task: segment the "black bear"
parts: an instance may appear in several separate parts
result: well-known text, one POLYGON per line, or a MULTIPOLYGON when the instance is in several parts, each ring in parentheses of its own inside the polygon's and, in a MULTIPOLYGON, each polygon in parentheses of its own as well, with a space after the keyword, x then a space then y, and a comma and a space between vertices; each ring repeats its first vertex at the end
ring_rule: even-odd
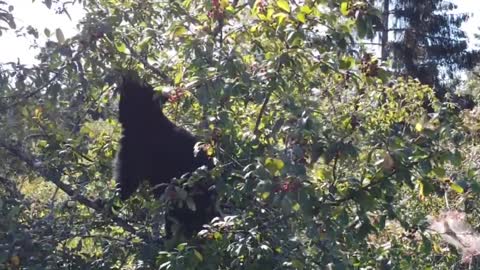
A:
MULTIPOLYGON (((157 197, 163 194, 165 187, 169 185, 172 178, 179 178, 183 175, 194 171, 203 165, 210 169, 213 168, 213 162, 204 151, 193 152, 197 139, 187 131, 175 125, 163 114, 162 107, 168 99, 167 95, 156 94, 152 87, 134 76, 130 75, 124 75, 122 84, 117 88, 120 94, 119 109, 119 121, 123 128, 120 146, 116 159, 116 179, 120 192, 121 199, 125 200, 135 192, 142 180, 148 180, 151 185, 155 187, 154 192, 157 197)), ((215 195, 212 186, 205 186, 199 185, 188 191, 195 205, 194 210, 186 204, 170 207, 166 214, 165 229, 168 237, 172 237, 172 219, 177 221, 183 235, 189 237, 196 233, 216 215, 215 206, 215 195)))

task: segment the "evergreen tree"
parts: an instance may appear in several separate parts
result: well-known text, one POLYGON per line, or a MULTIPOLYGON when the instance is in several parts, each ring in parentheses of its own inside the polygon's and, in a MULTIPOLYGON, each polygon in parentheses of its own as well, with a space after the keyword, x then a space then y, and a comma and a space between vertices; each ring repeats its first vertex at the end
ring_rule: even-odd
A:
POLYGON ((384 7, 393 7, 393 9, 383 12, 388 12, 389 16, 384 16, 384 24, 388 27, 388 31, 383 30, 382 45, 382 52, 388 46, 388 52, 394 60, 394 68, 400 75, 407 75, 417 78, 422 82, 435 88, 436 93, 439 98, 443 99, 446 93, 451 91, 458 82, 458 70, 471 69, 477 61, 478 51, 467 51, 467 41, 466 34, 459 28, 468 18, 468 14, 452 14, 457 6, 447 1, 441 0, 385 0, 381 2, 384 7), (389 33, 388 39, 384 36, 389 33))

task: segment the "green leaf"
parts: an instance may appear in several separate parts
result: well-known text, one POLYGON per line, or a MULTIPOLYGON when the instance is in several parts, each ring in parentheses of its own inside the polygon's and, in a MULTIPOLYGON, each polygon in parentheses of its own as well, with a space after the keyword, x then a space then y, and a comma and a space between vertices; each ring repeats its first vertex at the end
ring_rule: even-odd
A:
POLYGON ((213 235, 214 239, 219 240, 220 240, 224 237, 223 236, 220 232, 216 231, 213 235))
POLYGON ((298 13, 296 17, 298 20, 299 21, 302 23, 305 23, 306 22, 306 18, 305 13, 298 13))
POLYGON ((194 254, 197 259, 201 262, 203 261, 203 257, 201 253, 195 249, 194 250, 194 254))
POLYGON ((359 203, 363 210, 367 211, 373 208, 376 204, 375 199, 369 194, 363 191, 358 191, 354 193, 354 195, 353 199, 358 203, 359 203))
POLYGON ((51 33, 49 29, 47 28, 45 28, 44 31, 44 33, 46 37, 50 37, 51 33))
POLYGON ((44 2, 48 9, 49 8, 50 9, 52 5, 52 0, 45 0, 45 2, 44 2))
POLYGON ((455 191, 460 194, 463 194, 464 193, 464 189, 459 185, 455 183, 451 183, 450 187, 455 191))
POLYGON ((432 166, 430 160, 423 160, 419 162, 418 166, 419 172, 423 175, 428 175, 432 170, 432 166))
POLYGON ((188 30, 185 26, 181 25, 177 26, 176 26, 172 34, 173 34, 174 37, 178 37, 182 36, 186 34, 188 30))
POLYGON ((116 48, 118 52, 123 53, 127 52, 126 51, 126 45, 124 43, 120 42, 116 42, 115 45, 116 48))
POLYGON ((307 14, 307 15, 311 13, 312 13, 312 9, 308 6, 305 5, 300 8, 301 13, 307 14))
POLYGON ((95 246, 94 239, 90 237, 88 237, 83 239, 82 240, 82 247, 88 250, 92 250, 94 247, 95 246))
MULTIPOLYGON (((297 47, 302 45, 302 41, 304 40, 304 36, 298 31, 293 31, 288 35, 287 40, 287 42, 293 47, 297 46, 297 47)), ((283 55, 286 56, 281 60, 285 60, 284 62, 285 64, 288 60, 287 55, 283 55)))
POLYGON ((150 35, 149 37, 147 37, 140 42, 137 46, 140 51, 145 51, 143 50, 147 49, 151 42, 152 38, 150 35))
POLYGON ((265 166, 269 172, 273 175, 274 175, 284 168, 284 163, 282 160, 278 159, 267 158, 265 162, 265 166))
POLYGON ((422 178, 418 183, 419 189, 419 194, 424 197, 429 195, 433 193, 435 189, 434 185, 432 183, 431 179, 426 178, 422 178))
POLYGON ((174 81, 175 84, 177 85, 182 81, 184 73, 182 68, 180 67, 176 73, 174 81))
POLYGON ((188 244, 186 243, 181 243, 179 244, 178 244, 176 248, 179 250, 177 251, 184 251, 186 248, 188 244))
POLYGON ((462 162, 462 157, 461 153, 457 150, 453 153, 452 152, 449 158, 451 163, 455 166, 460 166, 462 162))
POLYGON ((37 144, 37 147, 42 148, 46 148, 48 146, 48 142, 45 140, 39 140, 37 144))
MULTIPOLYGON (((432 243, 429 238, 422 235, 422 244, 421 249, 424 254, 431 254, 432 252, 432 243)), ((434 269, 432 268, 426 268, 426 270, 430 269, 434 269)))
POLYGON ((69 249, 76 249, 78 246, 80 242, 81 238, 79 237, 76 237, 72 238, 66 241, 65 246, 69 249))
POLYGON ((446 172, 444 168, 436 166, 431 170, 435 173, 435 175, 441 178, 445 177, 446 172))
POLYGON ((342 2, 340 6, 340 11, 342 15, 347 16, 349 13, 348 6, 348 2, 342 2))
POLYGON ((417 123, 415 126, 415 130, 418 132, 422 132, 423 131, 423 127, 422 123, 418 122, 420 123, 417 123))
POLYGON ((272 17, 275 18, 278 20, 278 24, 281 25, 282 25, 284 21, 285 21, 287 17, 288 19, 288 14, 284 13, 277 13, 272 17))
POLYGON ((306 266, 304 266, 304 262, 301 261, 297 259, 293 259, 295 260, 291 260, 293 261, 291 262, 293 267, 295 268, 293 269, 302 269, 306 266))
POLYGON ((57 28, 55 33, 56 35, 57 41, 61 44, 63 44, 65 42, 65 38, 63 33, 61 29, 59 28, 57 28))
POLYGON ((363 17, 362 18, 358 18, 356 21, 356 25, 358 36, 361 38, 365 38, 365 37, 367 34, 368 28, 367 23, 363 17))
POLYGON ((325 147, 323 143, 319 142, 312 144, 311 161, 312 164, 316 162, 324 152, 325 151, 325 147))
POLYGON ((479 183, 475 181, 471 182, 472 191, 475 193, 480 194, 480 183, 479 183))
POLYGON ((290 8, 289 3, 287 0, 277 0, 277 4, 279 8, 286 12, 290 12, 290 8))
POLYGON ((343 57, 340 61, 340 66, 339 64, 340 69, 345 69, 347 70, 353 68, 355 65, 355 59, 352 57, 343 57))

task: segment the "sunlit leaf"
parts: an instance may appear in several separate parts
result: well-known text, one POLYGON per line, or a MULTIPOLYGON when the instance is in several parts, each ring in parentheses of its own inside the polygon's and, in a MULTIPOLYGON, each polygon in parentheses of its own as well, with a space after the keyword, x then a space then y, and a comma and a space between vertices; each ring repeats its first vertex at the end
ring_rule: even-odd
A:
POLYGON ((355 63, 355 58, 346 56, 342 58, 340 62, 340 68, 343 69, 350 69, 354 67, 355 63))
POLYGON ((288 0, 277 0, 277 4, 279 8, 286 12, 290 12, 290 6, 288 0))
POLYGON ((116 42, 115 45, 116 48, 118 52, 123 53, 125 53, 127 48, 126 49, 126 45, 124 43, 120 42, 116 42))
POLYGON ((459 185, 455 183, 451 183, 450 186, 452 189, 453 190, 458 193, 461 194, 465 193, 464 192, 463 186, 462 188, 460 185, 459 185))
POLYGON ((340 6, 340 12, 343 14, 341 15, 347 16, 349 13, 348 5, 349 6, 348 2, 345 1, 341 3, 340 6))
POLYGON ((278 24, 282 25, 287 18, 288 18, 288 14, 284 13, 277 13, 273 15, 273 19, 274 18, 278 20, 278 24))
POLYGON ((66 247, 69 249, 73 249, 77 248, 78 244, 79 245, 81 238, 79 237, 74 237, 72 238, 67 240, 65 246, 66 247))
POLYGON ((274 175, 283 169, 284 165, 284 163, 283 161, 279 159, 267 158, 265 162, 265 167, 269 170, 272 175, 274 175))
POLYGON ((173 36, 178 37, 185 35, 188 31, 188 30, 185 26, 181 25, 179 25, 175 27, 173 32, 173 36))
POLYGON ((183 77, 183 69, 181 68, 180 67, 177 71, 177 72, 175 76, 174 83, 177 85, 182 81, 183 77))
POLYGON ((312 10, 309 6, 305 5, 300 8, 301 13, 308 14, 312 13, 312 10))
POLYGON ((306 22, 306 18, 305 13, 298 13, 296 17, 300 22, 304 23, 306 22))
POLYGON ((415 126, 415 130, 418 132, 422 132, 423 131, 423 127, 422 123, 417 123, 415 126))

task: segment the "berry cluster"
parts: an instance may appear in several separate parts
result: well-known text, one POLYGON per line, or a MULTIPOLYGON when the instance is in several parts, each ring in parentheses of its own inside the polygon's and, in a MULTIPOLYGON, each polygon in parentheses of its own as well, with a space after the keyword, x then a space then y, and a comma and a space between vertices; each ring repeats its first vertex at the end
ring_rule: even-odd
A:
POLYGON ((285 182, 284 182, 280 185, 276 187, 273 191, 276 193, 280 192, 284 193, 291 192, 296 192, 300 187, 300 182, 292 180, 290 180, 285 182))
POLYGON ((185 90, 182 88, 176 88, 173 92, 168 98, 168 101, 172 103, 175 103, 179 101, 185 94, 185 90))
POLYGON ((208 12, 208 16, 213 19, 218 20, 220 20, 224 18, 224 8, 221 6, 220 1, 221 0, 212 0, 212 9, 208 12))

